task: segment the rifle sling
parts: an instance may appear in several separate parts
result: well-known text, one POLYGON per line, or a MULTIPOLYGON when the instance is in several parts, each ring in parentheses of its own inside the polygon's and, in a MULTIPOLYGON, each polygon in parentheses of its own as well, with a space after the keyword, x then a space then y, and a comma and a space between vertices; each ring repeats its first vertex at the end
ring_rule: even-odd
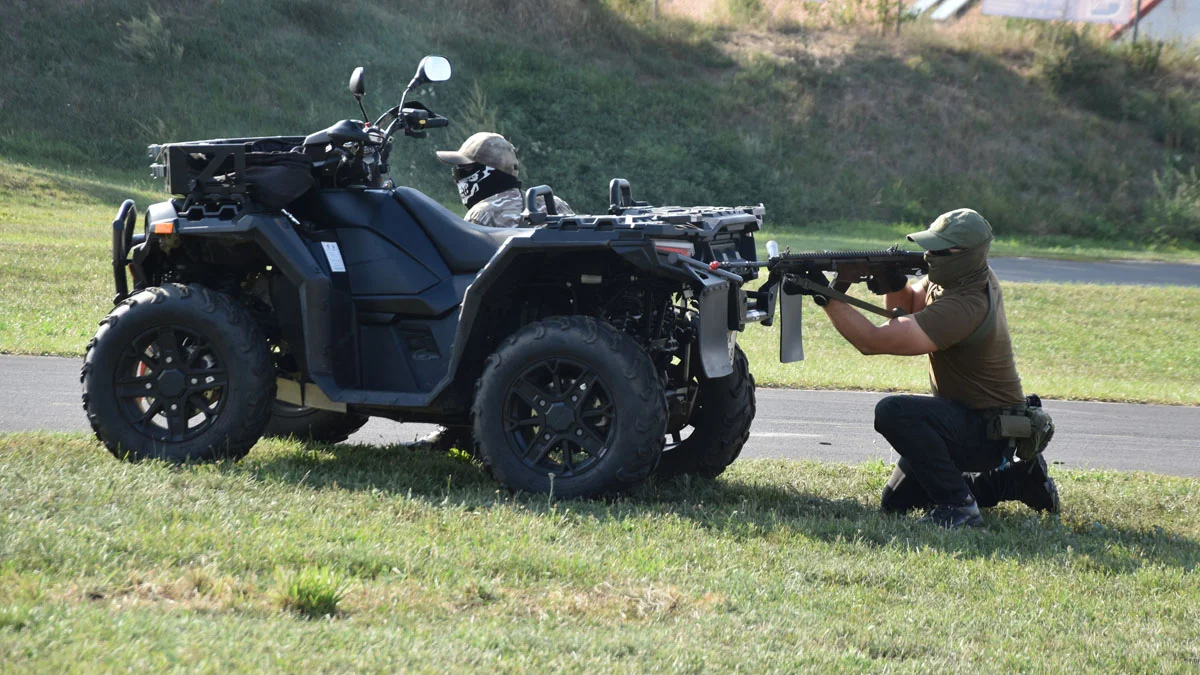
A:
POLYGON ((906 315, 900 308, 890 311, 883 308, 858 299, 825 285, 819 284, 803 277, 796 276, 791 280, 794 284, 814 293, 858 307, 862 309, 890 319, 906 315))

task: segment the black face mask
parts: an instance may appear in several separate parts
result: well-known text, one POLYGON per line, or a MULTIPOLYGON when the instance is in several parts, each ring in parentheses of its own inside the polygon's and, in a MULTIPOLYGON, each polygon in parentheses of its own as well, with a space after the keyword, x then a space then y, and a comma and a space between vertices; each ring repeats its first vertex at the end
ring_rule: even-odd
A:
POLYGON ((926 251, 925 259, 929 266, 928 278, 932 282, 946 289, 964 287, 982 280, 986 280, 988 272, 988 257, 990 241, 978 246, 947 254, 942 252, 926 251))
POLYGON ((476 163, 464 165, 457 165, 452 168, 452 175, 457 185, 461 202, 469 208, 486 198, 508 189, 521 187, 520 181, 514 176, 494 168, 476 163))

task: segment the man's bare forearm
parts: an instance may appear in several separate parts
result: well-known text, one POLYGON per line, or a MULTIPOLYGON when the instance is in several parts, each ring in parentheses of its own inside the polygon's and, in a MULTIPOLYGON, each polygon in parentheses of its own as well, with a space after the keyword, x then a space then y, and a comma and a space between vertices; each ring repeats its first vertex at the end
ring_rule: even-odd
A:
POLYGON ((846 340, 863 354, 868 355, 878 353, 874 348, 872 338, 877 327, 873 324, 862 314, 849 305, 832 299, 823 307, 826 313, 834 327, 846 340))
POLYGON ((927 354, 938 350, 936 346, 912 316, 905 316, 893 319, 882 325, 876 326, 865 316, 856 311, 852 306, 838 301, 830 301, 824 308, 836 330, 861 353, 865 355, 885 354, 900 355, 914 355, 927 354))

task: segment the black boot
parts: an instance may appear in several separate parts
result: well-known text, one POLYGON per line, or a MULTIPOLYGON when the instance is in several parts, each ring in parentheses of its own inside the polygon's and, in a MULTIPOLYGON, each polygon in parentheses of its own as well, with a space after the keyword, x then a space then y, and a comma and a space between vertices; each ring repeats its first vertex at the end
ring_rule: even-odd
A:
POLYGON ((966 501, 960 504, 940 504, 936 506, 920 520, 920 522, 934 524, 949 529, 956 529, 962 527, 982 527, 984 523, 979 509, 973 496, 969 496, 966 501))
MULTIPOLYGON (((1020 477, 1019 499, 1025 504, 1036 511, 1044 511, 1054 514, 1060 512, 1060 502, 1057 488, 1053 480, 1048 475, 1048 466, 1043 456, 1039 453, 1034 460, 1030 462, 1027 470, 1024 475, 1020 477)), ((1017 466, 1022 466, 1027 463, 1022 463, 1017 466)))
POLYGON ((906 513, 917 509, 930 509, 934 504, 922 486, 909 474, 912 470, 910 465, 904 458, 900 458, 882 492, 881 503, 881 511, 885 513, 896 514, 906 513))

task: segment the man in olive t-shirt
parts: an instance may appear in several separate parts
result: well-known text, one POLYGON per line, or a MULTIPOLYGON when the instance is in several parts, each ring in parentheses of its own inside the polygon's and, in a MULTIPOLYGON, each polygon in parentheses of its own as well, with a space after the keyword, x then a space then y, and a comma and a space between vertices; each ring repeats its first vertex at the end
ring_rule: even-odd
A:
POLYGON ((1008 440, 988 438, 987 425, 996 409, 1026 403, 1015 365, 999 281, 986 263, 993 232, 985 219, 973 210, 961 209, 941 215, 926 230, 907 237, 925 248, 930 275, 913 285, 899 272, 892 279, 875 279, 868 285, 876 293, 885 294, 888 308, 902 308, 907 314, 877 327, 847 304, 817 296, 838 332, 864 354, 929 355, 929 374, 933 396, 887 396, 876 407, 875 426, 901 457, 881 497, 883 511, 901 512, 917 508, 931 508, 926 520, 947 527, 982 525, 979 508, 1016 498, 1037 510, 1058 512, 1058 494, 1040 454, 1031 462, 1012 462, 1006 455, 1008 440))

